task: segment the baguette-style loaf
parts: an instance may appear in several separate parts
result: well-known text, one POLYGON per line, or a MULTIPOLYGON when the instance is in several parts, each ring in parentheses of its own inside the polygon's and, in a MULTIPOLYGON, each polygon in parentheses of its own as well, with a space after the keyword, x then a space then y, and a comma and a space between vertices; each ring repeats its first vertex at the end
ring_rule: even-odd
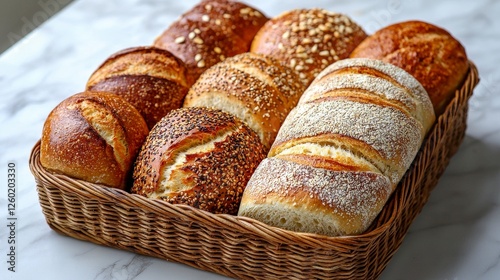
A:
POLYGON ((322 9, 297 9, 288 11, 268 20, 255 36, 251 46, 251 52, 259 53, 273 57, 295 70, 305 86, 309 85, 318 73, 334 62, 348 57, 351 52, 367 35, 360 27, 347 16, 322 9))
POLYGON ((252 173, 260 162, 265 156, 265 151, 256 134, 236 117, 219 110, 200 107, 175 109, 169 113, 151 130, 137 158, 133 175, 134 183, 131 192, 151 198, 161 199, 171 203, 178 203, 185 204, 214 213, 236 214, 238 209, 243 191, 252 173))
POLYGON ((184 101, 184 107, 209 107, 216 108, 234 115, 240 119, 256 132, 268 151, 273 142, 281 125, 290 111, 295 107, 301 95, 305 89, 295 72, 274 59, 258 54, 246 52, 227 59, 217 64, 205 71, 191 88, 184 101))
POLYGON ((84 92, 72 96, 66 99, 54 108, 47 118, 44 124, 41 141, 40 160, 43 167, 51 171, 87 181, 127 190, 130 186, 132 166, 139 150, 148 133, 148 127, 140 114, 133 106, 117 95, 103 92, 84 92))
POLYGON ((431 24, 419 21, 407 21, 388 26, 379 30, 367 38, 351 53, 351 57, 362 57, 383 60, 404 69, 418 80, 426 90, 433 104, 436 115, 440 115, 453 97, 456 89, 462 84, 466 77, 468 70, 468 59, 464 47, 446 30, 431 24))
POLYGON ((183 62, 178 59, 169 52, 165 50, 152 47, 133 47, 118 52, 110 56, 106 61, 102 63, 89 79, 86 86, 89 91, 104 91, 118 94, 134 106, 141 114, 144 118, 150 129, 164 116, 170 111, 181 107, 184 98, 188 90, 188 86, 186 78, 186 69, 183 62))
POLYGON ((365 231, 378 214, 417 154, 423 140, 435 120, 432 104, 423 87, 409 74, 400 68, 381 61, 368 59, 347 59, 335 63, 325 69, 306 90, 299 103, 286 118, 266 159, 259 165, 249 182, 242 199, 239 215, 255 218, 271 225, 295 231, 315 233, 332 236, 356 234, 365 231))
POLYGON ((228 57, 248 51, 252 40, 255 34, 268 19, 261 12, 245 4, 235 1, 213 0, 211 1, 203 1, 185 13, 176 21, 169 26, 154 42, 154 46, 168 50, 183 61, 187 67, 188 84, 192 85, 205 70, 228 57))

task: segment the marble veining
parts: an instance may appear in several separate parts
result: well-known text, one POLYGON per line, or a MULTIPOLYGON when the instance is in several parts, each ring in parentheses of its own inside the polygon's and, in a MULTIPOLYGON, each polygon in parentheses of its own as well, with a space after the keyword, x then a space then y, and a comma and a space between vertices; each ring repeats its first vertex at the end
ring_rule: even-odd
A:
MULTIPOLYGON (((199 270, 180 264, 101 246, 60 235, 49 228, 41 211, 33 177, 28 169, 28 160, 31 149, 40 137, 44 120, 50 111, 65 98, 83 90, 88 77, 107 56, 123 48, 151 44, 162 31, 183 12, 193 6, 197 1, 124 0, 120 1, 77 0, 27 36, 0 56, 0 182, 0 279, 120 279, 148 280, 155 279, 228 279, 223 276, 199 270), (7 209, 6 188, 8 163, 16 163, 17 181, 16 195, 17 203, 16 253, 18 258, 15 273, 7 271, 7 209)), ((400 280, 434 279, 439 280, 500 279, 500 94, 500 1, 490 0, 428 0, 416 1, 412 0, 350 1, 309 0, 289 1, 258 0, 246 1, 270 16, 275 16, 286 10, 303 7, 320 7, 349 15, 369 33, 389 24, 405 20, 418 19, 436 24, 448 30, 465 46, 468 56, 478 67, 482 79, 469 103, 468 127, 464 141, 420 215, 414 221, 403 243, 380 278, 384 280, 400 280)))
POLYGON ((151 260, 143 256, 135 255, 129 260, 122 260, 116 261, 106 267, 100 272, 96 276, 93 280, 133 280, 145 270, 152 264, 151 260))

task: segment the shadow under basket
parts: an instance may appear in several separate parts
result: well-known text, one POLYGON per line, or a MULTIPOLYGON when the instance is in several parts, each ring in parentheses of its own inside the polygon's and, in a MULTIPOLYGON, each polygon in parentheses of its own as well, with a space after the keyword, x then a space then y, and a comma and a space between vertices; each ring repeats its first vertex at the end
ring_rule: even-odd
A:
POLYGON ((269 226, 253 219, 222 214, 213 214, 184 205, 175 205, 95 184, 48 172, 41 166, 39 157, 40 141, 36 144, 32 151, 29 164, 36 181, 39 200, 48 225, 55 231, 65 235, 99 244, 185 264, 201 269, 240 279, 377 279, 399 247, 411 223, 421 210, 453 155, 458 149, 465 135, 469 99, 479 80, 476 66, 470 61, 469 73, 466 80, 428 135, 414 161, 388 202, 372 225, 365 233, 353 236, 331 237, 313 234, 297 233, 269 226))

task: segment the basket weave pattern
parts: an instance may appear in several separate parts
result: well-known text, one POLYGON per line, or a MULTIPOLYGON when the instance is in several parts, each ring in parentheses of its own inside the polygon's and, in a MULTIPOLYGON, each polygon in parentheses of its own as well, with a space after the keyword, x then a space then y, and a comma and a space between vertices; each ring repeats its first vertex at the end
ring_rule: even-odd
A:
POLYGON ((410 168, 389 201, 368 231, 361 235, 340 237, 329 237, 313 234, 297 233, 275 228, 249 218, 220 214, 213 214, 184 205, 174 205, 158 200, 153 200, 137 195, 48 172, 41 166, 39 158, 39 142, 33 148, 30 159, 30 167, 36 181, 39 200, 48 225, 55 231, 78 239, 186 264, 201 269, 241 279, 377 279, 401 243, 412 221, 421 210, 446 167, 451 157, 457 150, 465 134, 469 98, 479 80, 476 66, 471 62, 468 78, 449 105, 445 113, 439 117, 410 168))

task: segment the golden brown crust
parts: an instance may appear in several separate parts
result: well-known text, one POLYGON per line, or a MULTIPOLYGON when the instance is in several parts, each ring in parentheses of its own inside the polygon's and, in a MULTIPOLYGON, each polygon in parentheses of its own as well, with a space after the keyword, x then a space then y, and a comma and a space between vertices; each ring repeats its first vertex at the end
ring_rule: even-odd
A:
POLYGON ((255 53, 242 53, 215 65, 206 71, 202 75, 192 87, 186 97, 183 106, 188 107, 198 106, 213 107, 231 113, 242 120, 259 135, 264 146, 268 149, 271 145, 281 125, 289 112, 297 103, 304 89, 297 76, 291 69, 282 65, 277 61, 255 53))
POLYGON ((335 61, 347 58, 351 52, 366 36, 365 32, 347 16, 320 9, 296 9, 284 13, 269 20, 259 31, 252 42, 251 51, 271 56, 289 66, 297 71, 304 85, 308 86, 319 72, 335 61))
POLYGON ((186 78, 186 69, 183 63, 168 51, 152 47, 135 47, 120 51, 112 55, 96 69, 87 82, 87 90, 94 91, 104 91, 117 94, 129 102, 139 111, 146 121, 150 129, 164 116, 171 110, 181 107, 183 99, 187 93, 188 89, 186 78))
POLYGON ((188 84, 192 85, 205 70, 228 57, 247 51, 245 43, 240 37, 219 26, 215 26, 206 22, 199 22, 183 18, 175 22, 161 35, 155 40, 154 45, 157 47, 168 50, 183 61, 187 68, 187 74, 188 84))
POLYGON ((247 182, 257 165, 265 156, 265 152, 256 134, 235 117, 222 111, 198 107, 173 110, 156 125, 149 135, 137 159, 133 177, 135 182, 131 192, 149 197, 162 199, 171 203, 184 203, 214 213, 224 213, 235 214, 239 206, 241 196, 247 182))
POLYGON ((168 50, 181 59, 186 65, 188 69, 188 82, 191 86, 205 70, 228 57, 248 51, 254 35, 267 20, 263 14, 255 9, 245 4, 233 1, 203 1, 185 13, 176 21, 169 26, 154 42, 154 46, 168 50))
POLYGON ((388 62, 402 68, 414 76, 426 89, 430 97, 437 115, 442 113, 453 96, 455 91, 462 83, 466 76, 468 69, 468 61, 464 47, 447 31, 431 24, 419 21, 408 21, 391 25, 380 30, 367 38, 352 52, 351 57, 364 57, 378 59, 388 62))
POLYGON ((226 0, 205 0, 200 3, 181 16, 196 21, 203 21, 208 22, 213 25, 221 26, 222 28, 226 28, 241 38, 247 45, 247 50, 249 50, 252 41, 255 35, 268 19, 262 12, 253 7, 241 2, 226 0))
POLYGON ((61 102, 48 116, 43 128, 41 143, 41 165, 49 170, 87 181, 123 189, 127 187, 129 177, 133 162, 148 132, 147 125, 137 110, 122 98, 110 93, 84 92, 70 97, 61 102))

